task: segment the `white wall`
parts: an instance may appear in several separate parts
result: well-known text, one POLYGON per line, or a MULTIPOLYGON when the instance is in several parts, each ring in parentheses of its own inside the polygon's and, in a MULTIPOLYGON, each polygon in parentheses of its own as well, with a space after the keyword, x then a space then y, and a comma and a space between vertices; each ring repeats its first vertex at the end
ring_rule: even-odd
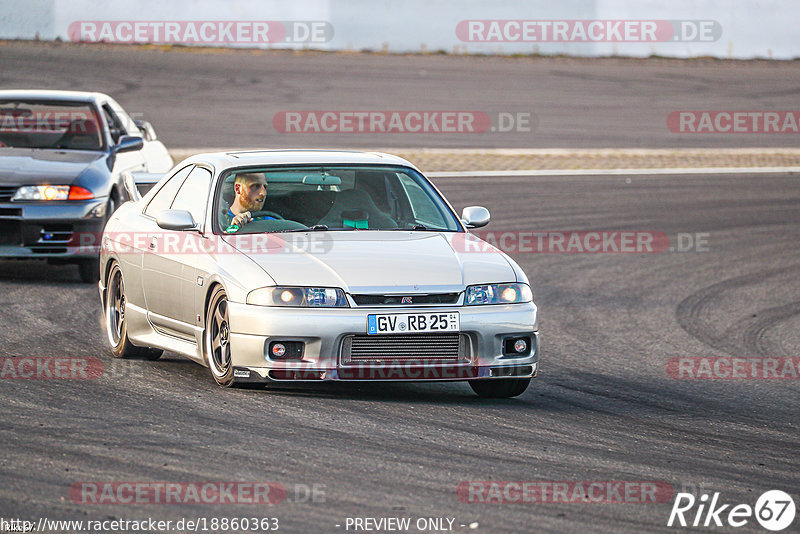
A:
POLYGON ((384 50, 393 52, 446 51, 451 53, 562 54, 589 56, 613 55, 643 57, 653 54, 672 57, 766 58, 787 59, 800 57, 800 2, 793 0, 563 0, 557 2, 529 0, 295 0, 289 2, 274 0, 188 0, 156 1, 106 0, 0 0, 0 38, 55 39, 69 40, 67 28, 76 21, 327 21, 333 37, 323 42, 284 43, 265 45, 280 48, 316 48, 328 50, 384 50), (719 38, 710 42, 622 42, 522 42, 488 43, 464 42, 457 37, 455 29, 459 21, 476 19, 499 20, 714 20, 722 30, 719 38))

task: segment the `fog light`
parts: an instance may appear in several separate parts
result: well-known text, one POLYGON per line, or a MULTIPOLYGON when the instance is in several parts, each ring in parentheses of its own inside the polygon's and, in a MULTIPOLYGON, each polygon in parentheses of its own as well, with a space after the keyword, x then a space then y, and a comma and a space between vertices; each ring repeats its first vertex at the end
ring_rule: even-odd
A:
POLYGON ((527 356, 536 350, 536 340, 528 336, 518 337, 516 336, 504 338, 502 347, 503 349, 503 355, 514 358, 527 356))
POLYGON ((271 341, 265 349, 265 357, 272 360, 302 360, 303 356, 305 343, 300 341, 276 340, 275 341, 271 341))

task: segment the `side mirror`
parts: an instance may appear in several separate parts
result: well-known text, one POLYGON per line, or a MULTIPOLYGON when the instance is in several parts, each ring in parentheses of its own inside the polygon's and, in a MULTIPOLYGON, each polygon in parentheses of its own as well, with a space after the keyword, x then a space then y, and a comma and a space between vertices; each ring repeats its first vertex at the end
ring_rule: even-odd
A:
POLYGON ((138 119, 134 120, 134 124, 139 130, 142 134, 145 140, 149 141, 153 141, 157 139, 157 136, 152 126, 149 122, 145 120, 138 119))
POLYGON ((123 183, 125 189, 130 200, 137 202, 141 199, 141 195, 136 185, 134 178, 131 173, 126 172, 121 175, 123 183))
POLYGON ((144 146, 144 141, 142 137, 124 135, 120 137, 119 141, 113 148, 113 152, 116 153, 128 152, 141 150, 144 146))
POLYGON ((159 213, 156 222, 159 227, 166 230, 180 231, 193 230, 199 230, 199 226, 195 222, 190 212, 186 210, 166 210, 159 213))
POLYGON ((490 213, 486 208, 479 206, 470 206, 464 208, 462 212, 461 219, 462 223, 469 228, 477 228, 485 226, 490 222, 490 213))

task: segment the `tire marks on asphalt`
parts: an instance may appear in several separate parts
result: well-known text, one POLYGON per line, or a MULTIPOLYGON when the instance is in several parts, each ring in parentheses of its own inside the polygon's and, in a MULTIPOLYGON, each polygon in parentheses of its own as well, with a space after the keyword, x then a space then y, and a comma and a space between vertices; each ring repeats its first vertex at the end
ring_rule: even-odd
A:
POLYGON ((722 330, 709 319, 710 312, 718 308, 722 299, 734 291, 745 289, 772 278, 792 275, 796 280, 800 275, 800 263, 779 268, 760 271, 728 279, 699 290, 683 300, 676 308, 676 318, 680 326, 689 334, 711 347, 733 356, 745 357, 762 356, 784 356, 775 353, 765 341, 765 335, 770 329, 795 316, 800 314, 800 302, 792 302, 778 306, 754 310, 749 317, 730 317, 731 324, 722 330))

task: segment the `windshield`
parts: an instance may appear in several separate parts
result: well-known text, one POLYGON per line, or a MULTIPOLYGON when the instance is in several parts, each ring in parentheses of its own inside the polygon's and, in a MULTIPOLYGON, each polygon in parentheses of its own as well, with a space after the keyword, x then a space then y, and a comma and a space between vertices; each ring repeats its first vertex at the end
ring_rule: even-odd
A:
POLYGON ((284 232, 288 231, 405 230, 461 231, 457 219, 429 182, 414 170, 403 167, 375 166, 312 166, 298 167, 236 170, 225 176, 218 192, 218 226, 222 233, 237 233, 284 232))
POLYGON ((90 104, 84 103, 6 100, 0 100, 0 147, 36 148, 45 149, 99 150, 104 147, 102 132, 96 114, 90 104))

